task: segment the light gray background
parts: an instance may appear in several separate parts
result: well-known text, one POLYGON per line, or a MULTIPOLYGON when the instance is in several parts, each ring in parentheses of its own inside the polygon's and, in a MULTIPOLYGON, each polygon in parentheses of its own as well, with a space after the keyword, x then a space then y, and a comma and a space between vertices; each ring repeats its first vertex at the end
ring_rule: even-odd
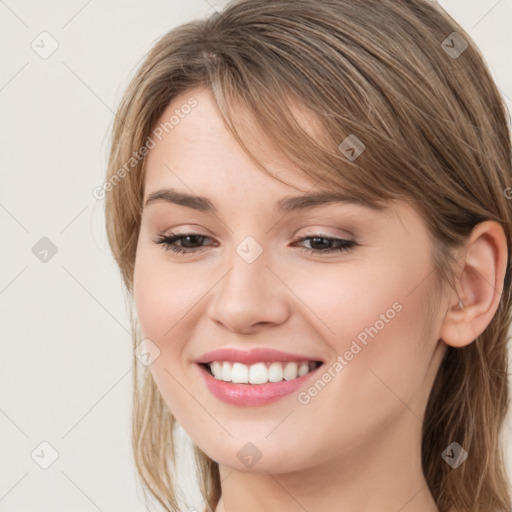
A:
MULTIPOLYGON (((2 323, 2 349, 0 359, 0 512, 38 511, 45 512, 143 511, 142 493, 136 481, 130 449, 131 342, 120 278, 110 254, 103 226, 103 203, 93 197, 92 190, 103 183, 111 122, 119 100, 136 66, 158 37, 176 25, 221 9, 225 2, 197 0, 106 1, 90 0, 20 1, 0 0, 0 173, 0 229, 2 244, 0 272, 0 307, 2 323), (56 51, 44 60, 31 48, 45 30, 59 43, 56 51), (31 250, 42 237, 50 238, 58 253, 42 263, 31 250), (40 443, 46 441, 58 452, 58 459, 46 470, 34 461, 50 463, 51 449, 40 443)), ((512 111, 512 73, 510 64, 512 0, 445 0, 440 3, 472 36, 486 58, 503 95, 512 111)), ((507 464, 512 477, 512 451, 508 441, 512 433, 509 422, 506 434, 507 464)), ((201 507, 196 491, 187 504, 201 507)), ((189 488, 194 492, 192 476, 188 474, 189 488)))

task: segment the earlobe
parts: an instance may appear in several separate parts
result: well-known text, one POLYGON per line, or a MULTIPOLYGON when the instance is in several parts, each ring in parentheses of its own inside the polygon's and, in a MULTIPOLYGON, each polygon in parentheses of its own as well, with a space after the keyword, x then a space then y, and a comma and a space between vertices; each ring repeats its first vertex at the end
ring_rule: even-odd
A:
POLYGON ((506 239, 502 226, 494 221, 485 221, 475 226, 463 249, 459 262, 460 266, 456 271, 456 290, 451 290, 449 298, 449 306, 441 327, 439 337, 447 344, 454 347, 463 347, 475 340, 486 328, 494 316, 500 302, 503 287, 508 255, 506 239))

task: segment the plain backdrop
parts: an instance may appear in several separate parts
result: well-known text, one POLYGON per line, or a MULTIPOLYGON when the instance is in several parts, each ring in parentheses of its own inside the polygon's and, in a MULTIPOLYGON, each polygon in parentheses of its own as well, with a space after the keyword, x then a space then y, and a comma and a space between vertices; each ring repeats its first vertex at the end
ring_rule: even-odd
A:
MULTIPOLYGON (((140 1, 56 0, 52 1, 0 0, 0 173, 0 232, 1 236, 0 299, 2 338, 0 361, 0 512, 46 512, 143 511, 142 491, 137 483, 130 448, 131 362, 132 354, 128 319, 119 274, 108 247, 103 225, 103 202, 93 197, 92 190, 103 183, 112 118, 130 77, 156 39, 175 26, 222 8, 225 2, 198 0, 156 0, 140 1)), ((510 65, 512 0, 442 0, 441 5, 467 30, 480 48, 503 95, 512 110, 512 73, 510 65)), ((185 472, 190 494, 183 509, 193 505, 200 509, 201 501, 190 472, 185 472)), ((512 476, 511 423, 506 432, 507 465, 512 476)), ((190 442, 184 435, 183 457, 189 457, 190 442)))

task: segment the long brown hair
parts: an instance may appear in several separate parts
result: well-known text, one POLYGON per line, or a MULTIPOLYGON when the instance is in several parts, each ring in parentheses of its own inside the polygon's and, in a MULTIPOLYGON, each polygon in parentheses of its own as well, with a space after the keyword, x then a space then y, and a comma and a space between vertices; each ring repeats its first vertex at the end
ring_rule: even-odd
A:
MULTIPOLYGON (((423 216, 432 236, 436 276, 453 286, 451 249, 462 244, 476 224, 488 219, 501 223, 506 236, 509 256, 501 299, 496 313, 485 331, 465 348, 448 347, 434 383, 425 412, 422 440, 422 464, 425 477, 440 511, 505 512, 512 510, 500 438, 508 404, 507 332, 511 317, 511 211, 505 190, 512 185, 511 141, 504 103, 481 54, 467 33, 439 6, 427 0, 240 0, 229 3, 223 12, 172 29, 154 45, 127 88, 114 121, 110 157, 104 190, 108 240, 131 299, 135 256, 141 216, 144 176, 144 149, 155 143, 155 126, 165 108, 176 97, 199 87, 209 87, 229 130, 263 172, 268 172, 249 149, 250 131, 234 109, 242 107, 293 163, 324 186, 346 191, 376 205, 392 199, 409 199, 423 216), (470 454, 468 460, 454 471, 440 455, 455 440, 470 454), (318 122, 319 130, 313 135, 302 128, 293 115, 291 105, 302 105, 318 122), (364 143, 364 151, 356 158, 348 158, 343 143, 349 136, 364 143)), ((133 452, 146 498, 155 498, 166 511, 178 510, 173 437, 175 423, 149 373, 133 358, 133 452)), ((195 447, 200 486, 207 506, 214 510, 220 498, 219 465, 195 447)), ((132 310, 133 348, 140 344, 140 332, 132 310)))

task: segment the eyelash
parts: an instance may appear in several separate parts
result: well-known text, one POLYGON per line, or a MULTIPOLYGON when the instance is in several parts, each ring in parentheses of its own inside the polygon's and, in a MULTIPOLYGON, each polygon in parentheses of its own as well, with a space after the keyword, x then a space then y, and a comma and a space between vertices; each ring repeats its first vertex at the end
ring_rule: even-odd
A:
MULTIPOLYGON (((177 241, 189 237, 199 237, 203 239, 209 239, 207 236, 194 233, 178 234, 171 233, 168 235, 159 235, 154 243, 163 245, 166 251, 171 251, 175 253, 183 253, 188 254, 198 252, 197 248, 192 249, 182 248, 172 245, 177 241)), ((352 240, 341 239, 316 235, 299 238, 295 243, 311 239, 320 239, 327 240, 331 242, 339 242, 341 243, 340 247, 324 250, 312 249, 301 247, 300 249, 310 254, 321 254, 337 252, 343 252, 348 251, 358 244, 352 240)))

